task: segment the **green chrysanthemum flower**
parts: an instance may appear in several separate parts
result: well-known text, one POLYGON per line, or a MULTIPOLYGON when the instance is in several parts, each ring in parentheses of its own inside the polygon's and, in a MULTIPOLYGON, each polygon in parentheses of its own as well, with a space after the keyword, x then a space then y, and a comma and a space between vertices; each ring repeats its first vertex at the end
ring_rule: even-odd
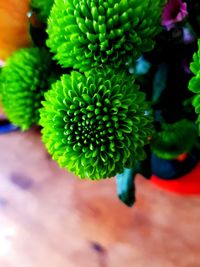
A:
POLYGON ((173 124, 169 124, 163 123, 162 126, 162 131, 157 133, 156 134, 152 140, 151 145, 153 153, 159 157, 164 159, 169 160, 177 158, 180 154, 190 152, 192 148, 193 148, 197 141, 198 133, 197 135, 197 130, 193 122, 190 121, 186 119, 177 122, 173 124))
POLYGON ((51 58, 49 53, 45 49, 39 50, 41 49, 35 47, 33 48, 27 48, 19 50, 11 55, 8 59, 5 66, 2 70, 1 76, 2 84, 1 82, 2 92, 2 100, 3 108, 10 121, 14 124, 22 128, 23 131, 29 128, 34 124, 38 122, 39 118, 39 112, 38 110, 41 106, 41 100, 43 100, 44 95, 44 91, 48 90, 49 84, 49 78, 51 66, 51 58))
POLYGON ((67 75, 62 75, 61 80, 52 85, 52 89, 45 94, 46 101, 43 102, 44 108, 41 109, 41 119, 40 123, 44 127, 43 131, 43 140, 49 152, 61 167, 65 167, 70 171, 82 178, 99 179, 113 176, 123 172, 124 167, 128 168, 134 165, 135 160, 139 160, 144 159, 145 155, 143 147, 148 141, 148 137, 152 135, 152 118, 148 113, 148 106, 146 102, 144 93, 138 91, 138 86, 133 83, 133 78, 122 72, 118 73, 110 69, 105 69, 93 70, 83 75, 77 72, 72 72, 71 76, 67 75))
POLYGON ((46 22, 48 17, 49 17, 52 6, 53 6, 54 0, 32 0, 31 5, 31 6, 38 14, 39 19, 42 21, 46 22))
MULTIPOLYGON (((198 52, 194 54, 193 59, 194 61, 191 63, 190 68, 192 72, 194 75, 194 77, 190 80, 189 84, 189 88, 193 93, 198 94, 194 97, 193 104, 195 108, 196 113, 199 114, 200 114, 200 39, 198 41, 198 48, 199 46, 198 52)), ((199 115, 198 120, 198 124, 200 121, 200 115, 199 115)), ((200 130, 200 123, 199 125, 199 132, 200 130)))
POLYGON ((50 47, 51 51, 55 53, 55 57, 63 67, 72 67, 81 71, 89 70, 93 67, 97 67, 103 65, 113 65, 113 67, 117 67, 133 59, 134 60, 139 57, 141 53, 151 50, 154 45, 153 37, 159 32, 160 26, 160 20, 163 4, 166 0, 134 0, 130 1, 126 0, 110 0, 106 1, 102 0, 55 0, 48 22, 48 28, 47 30, 49 37, 46 44, 50 47))

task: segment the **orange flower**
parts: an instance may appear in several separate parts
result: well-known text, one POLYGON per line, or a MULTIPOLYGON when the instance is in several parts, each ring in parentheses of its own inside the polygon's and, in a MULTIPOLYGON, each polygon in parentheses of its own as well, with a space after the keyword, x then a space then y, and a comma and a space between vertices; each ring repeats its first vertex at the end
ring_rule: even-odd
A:
POLYGON ((6 0, 4 1, 0 1, 0 59, 5 60, 7 56, 8 56, 14 51, 22 47, 27 47, 30 43, 30 39, 28 31, 28 19, 27 14, 29 10, 29 0, 6 0))

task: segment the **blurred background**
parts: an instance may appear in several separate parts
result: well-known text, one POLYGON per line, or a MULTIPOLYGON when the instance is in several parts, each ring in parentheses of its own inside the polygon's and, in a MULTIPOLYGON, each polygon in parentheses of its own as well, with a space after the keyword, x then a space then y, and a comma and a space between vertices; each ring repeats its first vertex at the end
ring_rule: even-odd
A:
POLYGON ((120 202, 116 194, 116 187, 114 179, 96 182, 90 181, 83 181, 61 169, 50 158, 41 142, 40 135, 36 130, 24 133, 16 132, 0 136, 0 261, 0 266, 5 267, 118 267, 200 267, 200 214, 199 210, 200 202, 199 196, 184 196, 166 191, 139 176, 136 180, 137 192, 137 200, 135 206, 130 209, 120 202))

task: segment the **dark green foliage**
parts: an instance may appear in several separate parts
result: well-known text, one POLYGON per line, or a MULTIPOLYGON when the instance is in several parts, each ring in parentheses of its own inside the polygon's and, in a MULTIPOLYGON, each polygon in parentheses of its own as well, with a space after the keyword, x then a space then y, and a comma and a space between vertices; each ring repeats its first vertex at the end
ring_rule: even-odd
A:
POLYGON ((51 60, 50 55, 45 49, 39 50, 41 49, 35 47, 33 48, 27 48, 19 50, 11 55, 6 62, 6 66, 2 69, 1 78, 2 100, 3 108, 10 121, 14 124, 18 126, 23 130, 30 128, 33 124, 37 123, 39 119, 39 114, 38 110, 41 106, 41 100, 43 99, 44 91, 48 90, 49 84, 49 79, 51 67, 51 60))
POLYGON ((195 127, 194 123, 188 120, 184 119, 173 124, 169 124, 163 123, 162 126, 162 131, 156 133, 153 138, 151 144, 152 150, 155 155, 163 159, 169 160, 174 159, 181 154, 184 153, 190 152, 196 143, 197 142, 197 138, 198 136, 196 127, 195 127))
POLYGON ((133 77, 129 76, 123 72, 117 72, 110 69, 106 68, 104 69, 95 69, 83 75, 77 72, 72 72, 71 76, 67 75, 63 75, 58 83, 53 84, 52 89, 45 94, 44 108, 41 109, 41 119, 40 123, 44 127, 43 131, 43 140, 49 152, 61 167, 65 167, 69 170, 82 178, 99 179, 113 176, 123 172, 124 168, 132 168, 137 160, 141 160, 145 158, 143 146, 148 143, 148 137, 152 135, 152 116, 148 114, 149 107, 145 101, 145 94, 138 91, 138 86, 134 84, 133 77))
POLYGON ((32 0, 31 3, 31 7, 37 12, 38 16, 38 17, 41 21, 46 22, 48 17, 49 17, 52 6, 53 6, 54 0, 32 0))
POLYGON ((139 0, 110 0, 106 1, 102 0, 55 0, 48 22, 48 28, 47 30, 49 37, 46 44, 50 47, 51 51, 55 53, 55 57, 63 67, 72 67, 81 71, 89 70, 93 67, 98 67, 102 65, 111 65, 116 68, 138 58, 144 52, 151 50, 155 44, 152 38, 160 31, 160 19, 164 0, 148 0, 143 1, 139 0))

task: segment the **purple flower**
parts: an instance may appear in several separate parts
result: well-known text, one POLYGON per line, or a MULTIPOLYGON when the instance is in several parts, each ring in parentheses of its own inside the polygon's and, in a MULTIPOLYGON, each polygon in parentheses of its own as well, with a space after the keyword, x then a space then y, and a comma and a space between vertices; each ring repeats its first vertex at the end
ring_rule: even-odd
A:
POLYGON ((187 4, 182 2, 182 0, 169 0, 164 9, 162 16, 162 25, 166 27, 168 29, 166 30, 171 30, 175 25, 176 23, 181 21, 188 15, 187 8, 187 4))

